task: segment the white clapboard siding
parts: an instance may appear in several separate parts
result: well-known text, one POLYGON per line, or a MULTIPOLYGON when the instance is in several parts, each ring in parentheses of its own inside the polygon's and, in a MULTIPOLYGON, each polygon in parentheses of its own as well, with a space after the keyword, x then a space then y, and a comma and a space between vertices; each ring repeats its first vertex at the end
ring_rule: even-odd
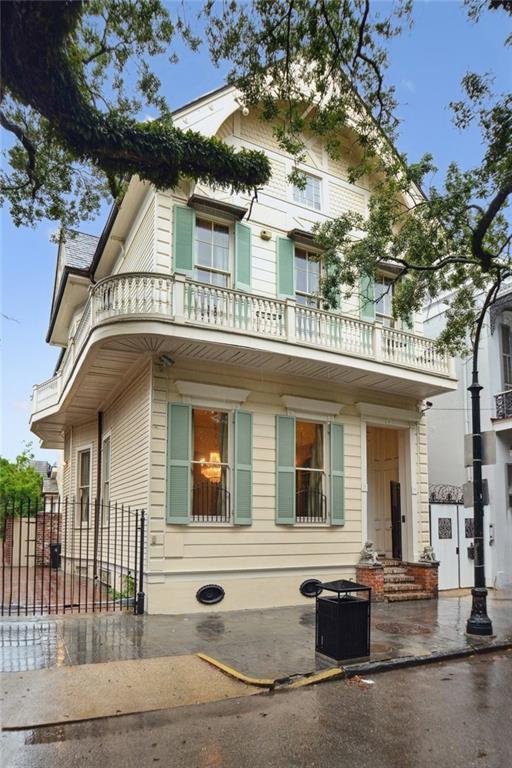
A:
POLYGON ((154 270, 155 242, 155 193, 151 190, 148 197, 146 197, 139 212, 139 216, 135 218, 132 230, 127 237, 124 256, 119 265, 119 272, 149 272, 154 270))

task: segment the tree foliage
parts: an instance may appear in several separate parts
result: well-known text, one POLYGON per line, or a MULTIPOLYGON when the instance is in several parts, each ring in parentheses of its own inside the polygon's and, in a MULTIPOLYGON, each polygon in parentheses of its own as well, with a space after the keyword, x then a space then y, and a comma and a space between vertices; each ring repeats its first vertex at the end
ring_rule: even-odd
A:
POLYGON ((236 151, 216 138, 177 129, 160 91, 160 83, 150 66, 151 57, 166 52, 173 62, 172 43, 178 35, 194 50, 199 43, 181 17, 173 20, 165 3, 158 0, 93 0, 87 2, 55 1, 51 2, 8 2, 2 6, 1 62, 3 83, 1 94, 0 124, 16 140, 6 151, 9 169, 1 175, 2 200, 9 203, 14 224, 33 224, 45 216, 69 226, 96 214, 101 200, 110 194, 115 198, 122 194, 124 181, 134 173, 160 187, 174 187, 183 176, 212 184, 232 186, 233 190, 250 190, 268 180, 270 164, 263 153, 247 150, 236 151), (144 104, 159 109, 158 119, 142 121, 137 119, 144 104))
POLYGON ((42 479, 40 475, 30 464, 34 457, 31 449, 31 445, 29 442, 13 463, 4 457, 0 457, 0 504, 4 510, 6 504, 13 504, 13 508, 18 508, 21 503, 38 499, 41 493, 42 485, 42 479))

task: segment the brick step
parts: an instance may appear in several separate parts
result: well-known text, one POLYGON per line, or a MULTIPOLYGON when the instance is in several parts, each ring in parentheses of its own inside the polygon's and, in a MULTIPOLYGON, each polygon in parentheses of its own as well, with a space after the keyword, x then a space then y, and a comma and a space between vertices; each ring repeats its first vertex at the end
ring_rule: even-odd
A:
POLYGON ((405 573, 395 573, 389 574, 385 572, 384 575, 384 583, 415 583, 414 577, 410 576, 405 573))
POLYGON ((412 592, 418 591, 419 585, 414 581, 411 583, 390 583, 384 585, 384 593, 387 594, 387 593, 412 592))
POLYGON ((389 602, 395 602, 408 600, 413 600, 432 599, 432 595, 427 592, 421 591, 411 592, 390 594, 386 594, 386 600, 389 602))
POLYGON ((385 567, 384 570, 384 575, 406 575, 407 572, 405 567, 397 566, 395 567, 385 567))

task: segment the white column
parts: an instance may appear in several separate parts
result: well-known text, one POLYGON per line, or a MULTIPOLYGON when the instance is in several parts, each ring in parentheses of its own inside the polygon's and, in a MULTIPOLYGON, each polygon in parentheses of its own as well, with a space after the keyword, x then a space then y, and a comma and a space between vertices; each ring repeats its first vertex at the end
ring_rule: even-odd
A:
POLYGON ((286 304, 286 327, 287 341, 290 343, 296 343, 296 304, 295 299, 287 299, 286 304))
POLYGON ((173 311, 174 319, 177 324, 184 324, 186 319, 185 316, 185 296, 186 276, 182 274, 177 273, 174 275, 173 292, 173 311))

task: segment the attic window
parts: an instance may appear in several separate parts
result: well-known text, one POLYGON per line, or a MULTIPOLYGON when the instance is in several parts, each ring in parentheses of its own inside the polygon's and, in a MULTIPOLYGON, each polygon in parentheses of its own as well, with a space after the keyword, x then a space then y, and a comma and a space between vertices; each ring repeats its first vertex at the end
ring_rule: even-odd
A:
POLYGON ((320 179, 304 172, 305 182, 305 188, 300 188, 297 186, 293 185, 293 200, 295 202, 315 210, 320 210, 321 206, 320 193, 320 179))

